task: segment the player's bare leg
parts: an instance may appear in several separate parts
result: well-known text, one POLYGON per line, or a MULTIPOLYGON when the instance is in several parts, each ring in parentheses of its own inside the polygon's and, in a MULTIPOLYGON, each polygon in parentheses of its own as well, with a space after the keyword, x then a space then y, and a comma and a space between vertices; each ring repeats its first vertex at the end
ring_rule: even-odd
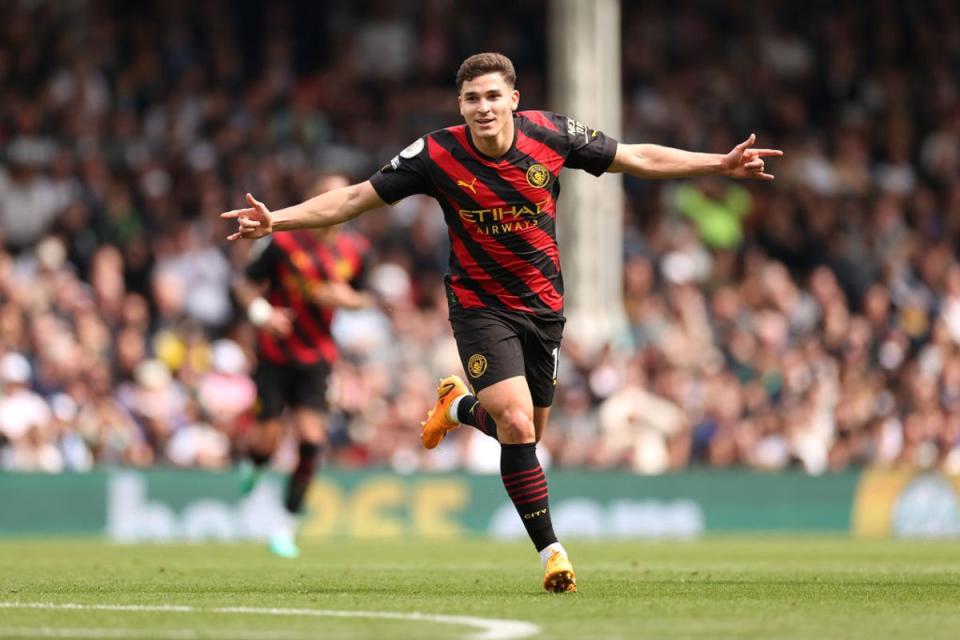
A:
MULTIPOLYGON (((452 402, 441 397, 434 409, 428 415, 428 420, 435 414, 444 421, 440 427, 434 427, 430 433, 441 432, 440 439, 449 430, 455 429, 460 424, 466 424, 474 427, 483 433, 499 441, 496 421, 483 406, 477 397, 466 391, 466 385, 455 390, 452 402), (445 407, 449 405, 445 412, 439 408, 441 404, 445 407)), ((547 424, 550 411, 550 407, 535 407, 533 409, 533 418, 536 442, 540 442, 547 424)), ((429 439, 425 437, 426 429, 422 435, 426 448, 434 448, 427 443, 439 442, 434 435, 429 439)), ((443 391, 443 382, 453 379, 463 383, 456 375, 441 381, 441 391, 443 391)))
POLYGON ((541 441, 547 425, 551 408, 551 407, 535 407, 533 409, 533 419, 535 431, 535 437, 537 444, 541 441))

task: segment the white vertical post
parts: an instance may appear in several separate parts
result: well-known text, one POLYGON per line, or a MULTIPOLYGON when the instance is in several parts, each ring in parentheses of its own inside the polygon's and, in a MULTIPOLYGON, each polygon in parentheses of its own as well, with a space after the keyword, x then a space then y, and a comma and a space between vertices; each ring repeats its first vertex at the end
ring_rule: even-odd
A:
MULTIPOLYGON (((621 176, 607 173, 598 179, 580 170, 565 170, 561 177, 563 187, 558 210, 558 229, 564 278, 568 335, 592 348, 598 348, 624 334, 626 324, 622 298, 622 225, 624 201, 621 176)), ((619 140, 622 118, 621 89, 620 0, 550 0, 549 70, 550 109, 568 116, 619 140)))

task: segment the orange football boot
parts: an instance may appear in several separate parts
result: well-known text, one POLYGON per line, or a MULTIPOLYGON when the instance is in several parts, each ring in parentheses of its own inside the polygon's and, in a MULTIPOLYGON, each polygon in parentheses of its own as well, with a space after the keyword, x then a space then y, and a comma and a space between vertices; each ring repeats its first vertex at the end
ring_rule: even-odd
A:
POLYGON ((442 441, 448 431, 457 429, 460 425, 455 416, 449 416, 449 410, 454 400, 464 395, 468 395, 470 391, 467 386, 460 377, 454 375, 441 380, 438 387, 438 400, 432 409, 428 412, 426 421, 422 423, 421 439, 424 447, 428 449, 433 449, 442 441))
POLYGON ((554 551, 548 560, 545 567, 544 584, 545 590, 554 593, 573 592, 577 591, 575 575, 570 561, 567 555, 559 551, 554 551))

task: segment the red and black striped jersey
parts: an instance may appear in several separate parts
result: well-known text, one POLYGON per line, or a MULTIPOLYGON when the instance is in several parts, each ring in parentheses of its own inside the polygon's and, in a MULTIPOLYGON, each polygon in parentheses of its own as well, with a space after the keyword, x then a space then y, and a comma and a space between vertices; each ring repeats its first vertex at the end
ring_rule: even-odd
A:
POLYGON ((617 141, 564 115, 540 111, 525 111, 514 115, 515 138, 508 152, 497 160, 478 151, 465 124, 435 131, 414 142, 369 179, 381 199, 391 204, 412 194, 427 194, 437 199, 443 209, 451 245, 446 283, 451 310, 485 308, 502 309, 553 317, 563 316, 563 287, 556 237, 556 205, 560 190, 558 176, 562 167, 579 168, 598 176, 608 169, 616 153, 617 141))
POLYGON ((292 334, 284 338, 277 337, 264 330, 258 331, 259 356, 278 364, 298 363, 311 365, 321 361, 332 363, 338 358, 338 351, 330 330, 335 309, 315 302, 317 289, 330 282, 345 282, 357 287, 364 274, 369 244, 362 236, 341 232, 325 242, 311 231, 276 232, 254 245, 253 255, 245 270, 246 276, 252 280, 267 283, 265 297, 272 305, 291 309, 294 313, 292 334))

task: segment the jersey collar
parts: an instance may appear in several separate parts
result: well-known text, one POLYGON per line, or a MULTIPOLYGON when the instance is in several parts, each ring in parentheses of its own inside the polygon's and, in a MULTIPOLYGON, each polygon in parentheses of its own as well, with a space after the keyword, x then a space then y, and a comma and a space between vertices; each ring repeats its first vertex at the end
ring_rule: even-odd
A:
POLYGON ((514 113, 513 120, 514 127, 512 144, 503 155, 497 158, 492 157, 485 154, 477 148, 473 140, 469 126, 465 126, 466 139, 472 150, 483 159, 492 163, 499 163, 504 161, 514 152, 516 148, 520 123, 520 118, 514 113))

